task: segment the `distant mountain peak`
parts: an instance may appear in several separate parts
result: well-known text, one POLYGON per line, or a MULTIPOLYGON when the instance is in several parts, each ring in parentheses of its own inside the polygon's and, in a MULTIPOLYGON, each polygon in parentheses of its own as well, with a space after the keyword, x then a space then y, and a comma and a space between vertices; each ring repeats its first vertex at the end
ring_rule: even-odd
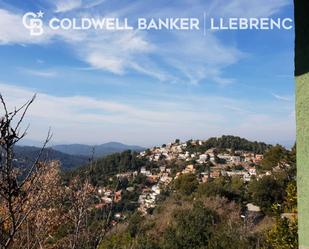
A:
POLYGON ((138 152, 144 150, 145 148, 139 146, 133 145, 128 145, 118 142, 111 141, 113 142, 109 142, 98 145, 73 144, 68 144, 58 145, 52 146, 53 149, 67 154, 74 155, 81 155, 91 157, 94 149, 95 153, 94 155, 96 158, 123 151, 128 150, 136 151, 138 152))

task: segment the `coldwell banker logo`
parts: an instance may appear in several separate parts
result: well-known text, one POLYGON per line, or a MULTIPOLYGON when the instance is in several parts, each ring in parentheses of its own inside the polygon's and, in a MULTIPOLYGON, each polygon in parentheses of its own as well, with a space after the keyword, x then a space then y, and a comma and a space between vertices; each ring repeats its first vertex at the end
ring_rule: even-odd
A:
POLYGON ((22 20, 23 22, 24 27, 28 29, 30 31, 30 35, 33 36, 39 36, 43 34, 44 32, 42 19, 44 14, 42 11, 40 11, 36 13, 32 12, 28 12, 24 15, 22 20))
MULTIPOLYGON (((140 17, 134 20, 129 20, 129 18, 95 17, 71 18, 66 17, 64 18, 52 17, 48 20, 46 20, 46 28, 50 31, 54 31, 61 30, 65 31, 72 30, 91 30, 89 29, 109 31, 110 30, 116 31, 141 30, 158 30, 181 31, 185 30, 189 31, 200 30, 204 30, 204 36, 208 30, 257 30, 291 30, 293 27, 293 20, 290 18, 240 18, 216 18, 208 17, 204 12, 204 19, 200 18, 175 17, 159 18, 148 18, 140 17)), ((44 32, 43 17, 44 13, 40 11, 38 12, 27 12, 23 17, 23 25, 30 31, 30 35, 35 36, 41 36, 44 32)))

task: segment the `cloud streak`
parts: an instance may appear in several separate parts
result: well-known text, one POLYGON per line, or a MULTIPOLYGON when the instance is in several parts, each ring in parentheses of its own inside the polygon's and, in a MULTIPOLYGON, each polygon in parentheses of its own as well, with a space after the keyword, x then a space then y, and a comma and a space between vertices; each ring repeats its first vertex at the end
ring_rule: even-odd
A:
MULTIPOLYGON (((294 140, 294 118, 287 112, 283 115, 282 110, 277 113, 267 113, 271 103, 265 103, 257 109, 249 103, 240 100, 211 96, 206 96, 202 98, 187 97, 175 98, 171 95, 169 100, 141 100, 134 104, 129 104, 125 101, 116 101, 100 98, 100 99, 87 96, 56 96, 44 93, 38 91, 38 97, 29 111, 27 122, 31 123, 30 138, 36 140, 43 138, 50 125, 54 133, 54 142, 79 142, 92 144, 115 140, 143 145, 158 144, 172 140, 176 137, 183 139, 198 138, 202 139, 210 136, 226 134, 234 134, 267 141, 279 139, 288 140, 294 140), (244 110, 243 106, 247 106, 248 110, 244 110), (226 110, 228 106, 230 111, 226 110)), ((3 83, 0 83, 1 92, 11 108, 21 105, 34 94, 33 90, 3 83)))
POLYGON ((56 8, 55 12, 58 13, 70 11, 81 7, 82 5, 82 1, 80 0, 55 0, 54 3, 56 7, 56 8))
POLYGON ((283 101, 289 102, 292 101, 293 98, 290 96, 284 96, 276 94, 272 94, 274 98, 278 100, 283 101))
POLYGON ((48 78, 52 78, 57 76, 57 72, 48 70, 41 70, 25 69, 21 69, 21 71, 27 74, 39 77, 48 78))
POLYGON ((55 7, 55 13, 62 13, 71 11, 82 8, 82 9, 86 9, 95 7, 102 4, 106 0, 55 0, 51 2, 55 7))

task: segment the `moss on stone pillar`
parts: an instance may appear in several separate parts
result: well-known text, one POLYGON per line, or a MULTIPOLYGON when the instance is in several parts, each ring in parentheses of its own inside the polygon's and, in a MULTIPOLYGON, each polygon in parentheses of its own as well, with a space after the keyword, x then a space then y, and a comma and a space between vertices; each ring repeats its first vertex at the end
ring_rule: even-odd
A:
POLYGON ((309 248, 309 73, 296 77, 296 88, 297 126, 297 171, 298 193, 298 201, 299 223, 299 240, 300 248, 309 248))
POLYGON ((294 0, 295 8, 295 29, 296 33, 295 48, 295 64, 296 86, 296 106, 297 128, 297 174, 298 196, 298 211, 299 233, 299 244, 301 249, 309 249, 309 20, 308 16, 309 10, 309 0, 294 0))

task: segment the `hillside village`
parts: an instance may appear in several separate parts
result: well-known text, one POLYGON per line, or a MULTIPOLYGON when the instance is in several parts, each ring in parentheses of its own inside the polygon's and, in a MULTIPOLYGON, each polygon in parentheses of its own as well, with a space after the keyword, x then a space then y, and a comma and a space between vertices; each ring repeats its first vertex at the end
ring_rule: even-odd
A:
MULTIPOLYGON (((135 171, 129 171, 117 174, 117 179, 133 179, 139 175, 144 176, 148 184, 143 187, 138 198, 138 210, 144 215, 156 207, 158 199, 164 190, 170 187, 172 182, 182 175, 189 174, 195 175, 199 183, 205 183, 221 176, 225 176, 232 177, 237 176, 245 182, 249 182, 255 178, 259 179, 266 175, 271 175, 273 171, 259 171, 257 166, 263 159, 263 154, 258 154, 250 151, 240 150, 211 148, 203 151, 198 151, 191 148, 201 148, 205 142, 200 140, 191 140, 187 142, 181 142, 177 139, 175 142, 160 146, 151 148, 139 153, 138 157, 152 163, 158 164, 158 167, 150 168, 144 166, 135 171), (180 169, 175 170, 172 166, 176 164, 181 165, 180 169)), ((113 189, 103 188, 99 188, 98 191, 101 197, 102 203, 96 206, 100 207, 111 204, 114 200, 117 204, 121 199, 121 190, 113 193, 113 189)), ((254 210, 259 210, 259 208, 249 203, 248 208, 254 210)), ((135 191, 134 187, 127 187, 126 191, 132 192, 135 191)), ((121 212, 114 215, 117 218, 122 217, 121 212)))

